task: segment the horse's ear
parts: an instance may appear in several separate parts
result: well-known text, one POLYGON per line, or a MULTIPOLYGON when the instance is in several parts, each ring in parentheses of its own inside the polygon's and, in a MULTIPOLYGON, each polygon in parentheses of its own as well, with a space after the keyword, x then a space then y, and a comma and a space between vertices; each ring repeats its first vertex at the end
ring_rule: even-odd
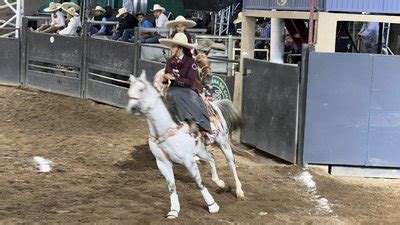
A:
POLYGON ((136 79, 136 77, 131 74, 129 80, 129 81, 134 82, 136 79))
POLYGON ((145 70, 142 70, 142 72, 139 79, 143 81, 147 81, 147 78, 145 70))

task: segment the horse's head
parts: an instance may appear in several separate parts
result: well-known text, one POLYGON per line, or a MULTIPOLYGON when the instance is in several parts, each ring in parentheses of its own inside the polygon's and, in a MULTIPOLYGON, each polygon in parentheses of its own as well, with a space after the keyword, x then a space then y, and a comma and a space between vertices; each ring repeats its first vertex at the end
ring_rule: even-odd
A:
POLYGON ((153 87, 151 83, 147 81, 146 73, 143 69, 141 76, 138 78, 132 75, 130 77, 130 87, 128 91, 129 100, 127 108, 128 112, 141 113, 145 114, 153 108, 157 101, 160 96, 157 90, 153 87))

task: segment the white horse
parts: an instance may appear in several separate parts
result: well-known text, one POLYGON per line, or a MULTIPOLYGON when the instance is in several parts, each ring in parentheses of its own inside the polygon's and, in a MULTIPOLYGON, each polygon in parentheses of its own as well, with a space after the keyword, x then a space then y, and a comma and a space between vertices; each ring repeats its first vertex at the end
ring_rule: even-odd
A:
MULTIPOLYGON (((220 208, 203 183, 200 174, 197 164, 194 158, 196 156, 203 160, 208 161, 211 167, 212 175, 212 180, 221 188, 225 188, 225 183, 218 176, 213 154, 207 150, 201 138, 190 133, 188 125, 179 125, 174 122, 162 99, 160 92, 147 80, 144 70, 139 78, 130 75, 129 102, 127 108, 128 112, 139 112, 146 115, 150 132, 149 145, 151 151, 155 157, 159 169, 167 181, 170 194, 171 208, 166 218, 172 219, 177 218, 180 211, 180 206, 175 183, 173 168, 173 162, 181 164, 185 166, 194 178, 197 185, 208 206, 209 213, 217 213, 220 208)), ((218 147, 222 150, 231 169, 235 180, 237 198, 243 198, 244 194, 241 183, 237 174, 235 161, 230 144, 230 131, 239 121, 240 115, 231 102, 226 100, 215 102, 213 105, 222 120, 221 122, 224 130, 216 135, 215 142, 218 147)))

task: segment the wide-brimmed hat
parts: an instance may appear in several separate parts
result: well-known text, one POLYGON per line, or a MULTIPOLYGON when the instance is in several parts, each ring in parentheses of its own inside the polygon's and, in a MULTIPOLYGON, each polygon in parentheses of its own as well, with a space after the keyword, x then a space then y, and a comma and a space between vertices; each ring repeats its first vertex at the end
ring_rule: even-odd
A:
POLYGON ((95 11, 100 11, 104 13, 107 11, 102 7, 100 6, 96 6, 94 10, 95 11))
POLYGON ((121 8, 118 10, 118 14, 115 16, 118 18, 122 15, 129 12, 128 11, 126 8, 121 8))
POLYGON ((189 44, 187 36, 183 33, 178 33, 171 39, 160 39, 159 42, 164 45, 170 47, 174 46, 175 45, 181 46, 188 49, 192 49, 197 47, 197 44, 189 44))
POLYGON ((66 2, 62 3, 62 6, 61 6, 63 10, 67 11, 69 8, 73 7, 75 10, 76 11, 80 10, 80 6, 72 2, 66 2))
POLYGON ((77 13, 76 14, 76 9, 74 7, 70 7, 70 8, 67 9, 69 10, 65 10, 67 14, 69 14, 75 17, 80 15, 77 13))
POLYGON ((233 23, 236 24, 242 23, 243 14, 241 11, 238 15, 237 19, 234 20, 233 23))
POLYGON ((184 19, 186 18, 182 16, 177 16, 175 20, 169 21, 166 23, 166 27, 169 28, 175 28, 176 25, 180 24, 184 24, 186 27, 191 28, 196 26, 197 24, 197 23, 191 20, 184 19))
POLYGON ((61 7, 62 5, 59 3, 50 2, 48 7, 43 10, 45 12, 51 12, 58 11, 61 7))
POLYGON ((158 4, 154 4, 153 7, 154 8, 149 10, 151 11, 155 11, 159 10, 163 12, 167 11, 166 10, 165 8, 158 4))

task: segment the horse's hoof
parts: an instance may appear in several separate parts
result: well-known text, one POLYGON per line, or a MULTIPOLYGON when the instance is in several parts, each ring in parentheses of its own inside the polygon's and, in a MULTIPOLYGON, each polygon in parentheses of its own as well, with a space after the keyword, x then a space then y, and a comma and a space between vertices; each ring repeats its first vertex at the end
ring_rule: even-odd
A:
POLYGON ((178 218, 178 212, 174 211, 170 211, 167 215, 167 219, 174 219, 178 218))
POLYGON ((218 204, 216 203, 215 203, 209 206, 209 213, 214 214, 214 213, 218 213, 220 208, 218 204))
POLYGON ((243 190, 240 189, 236 191, 237 198, 240 199, 244 199, 245 197, 243 190))
POLYGON ((219 180, 215 181, 216 185, 220 188, 222 189, 225 188, 225 184, 223 180, 219 180))

